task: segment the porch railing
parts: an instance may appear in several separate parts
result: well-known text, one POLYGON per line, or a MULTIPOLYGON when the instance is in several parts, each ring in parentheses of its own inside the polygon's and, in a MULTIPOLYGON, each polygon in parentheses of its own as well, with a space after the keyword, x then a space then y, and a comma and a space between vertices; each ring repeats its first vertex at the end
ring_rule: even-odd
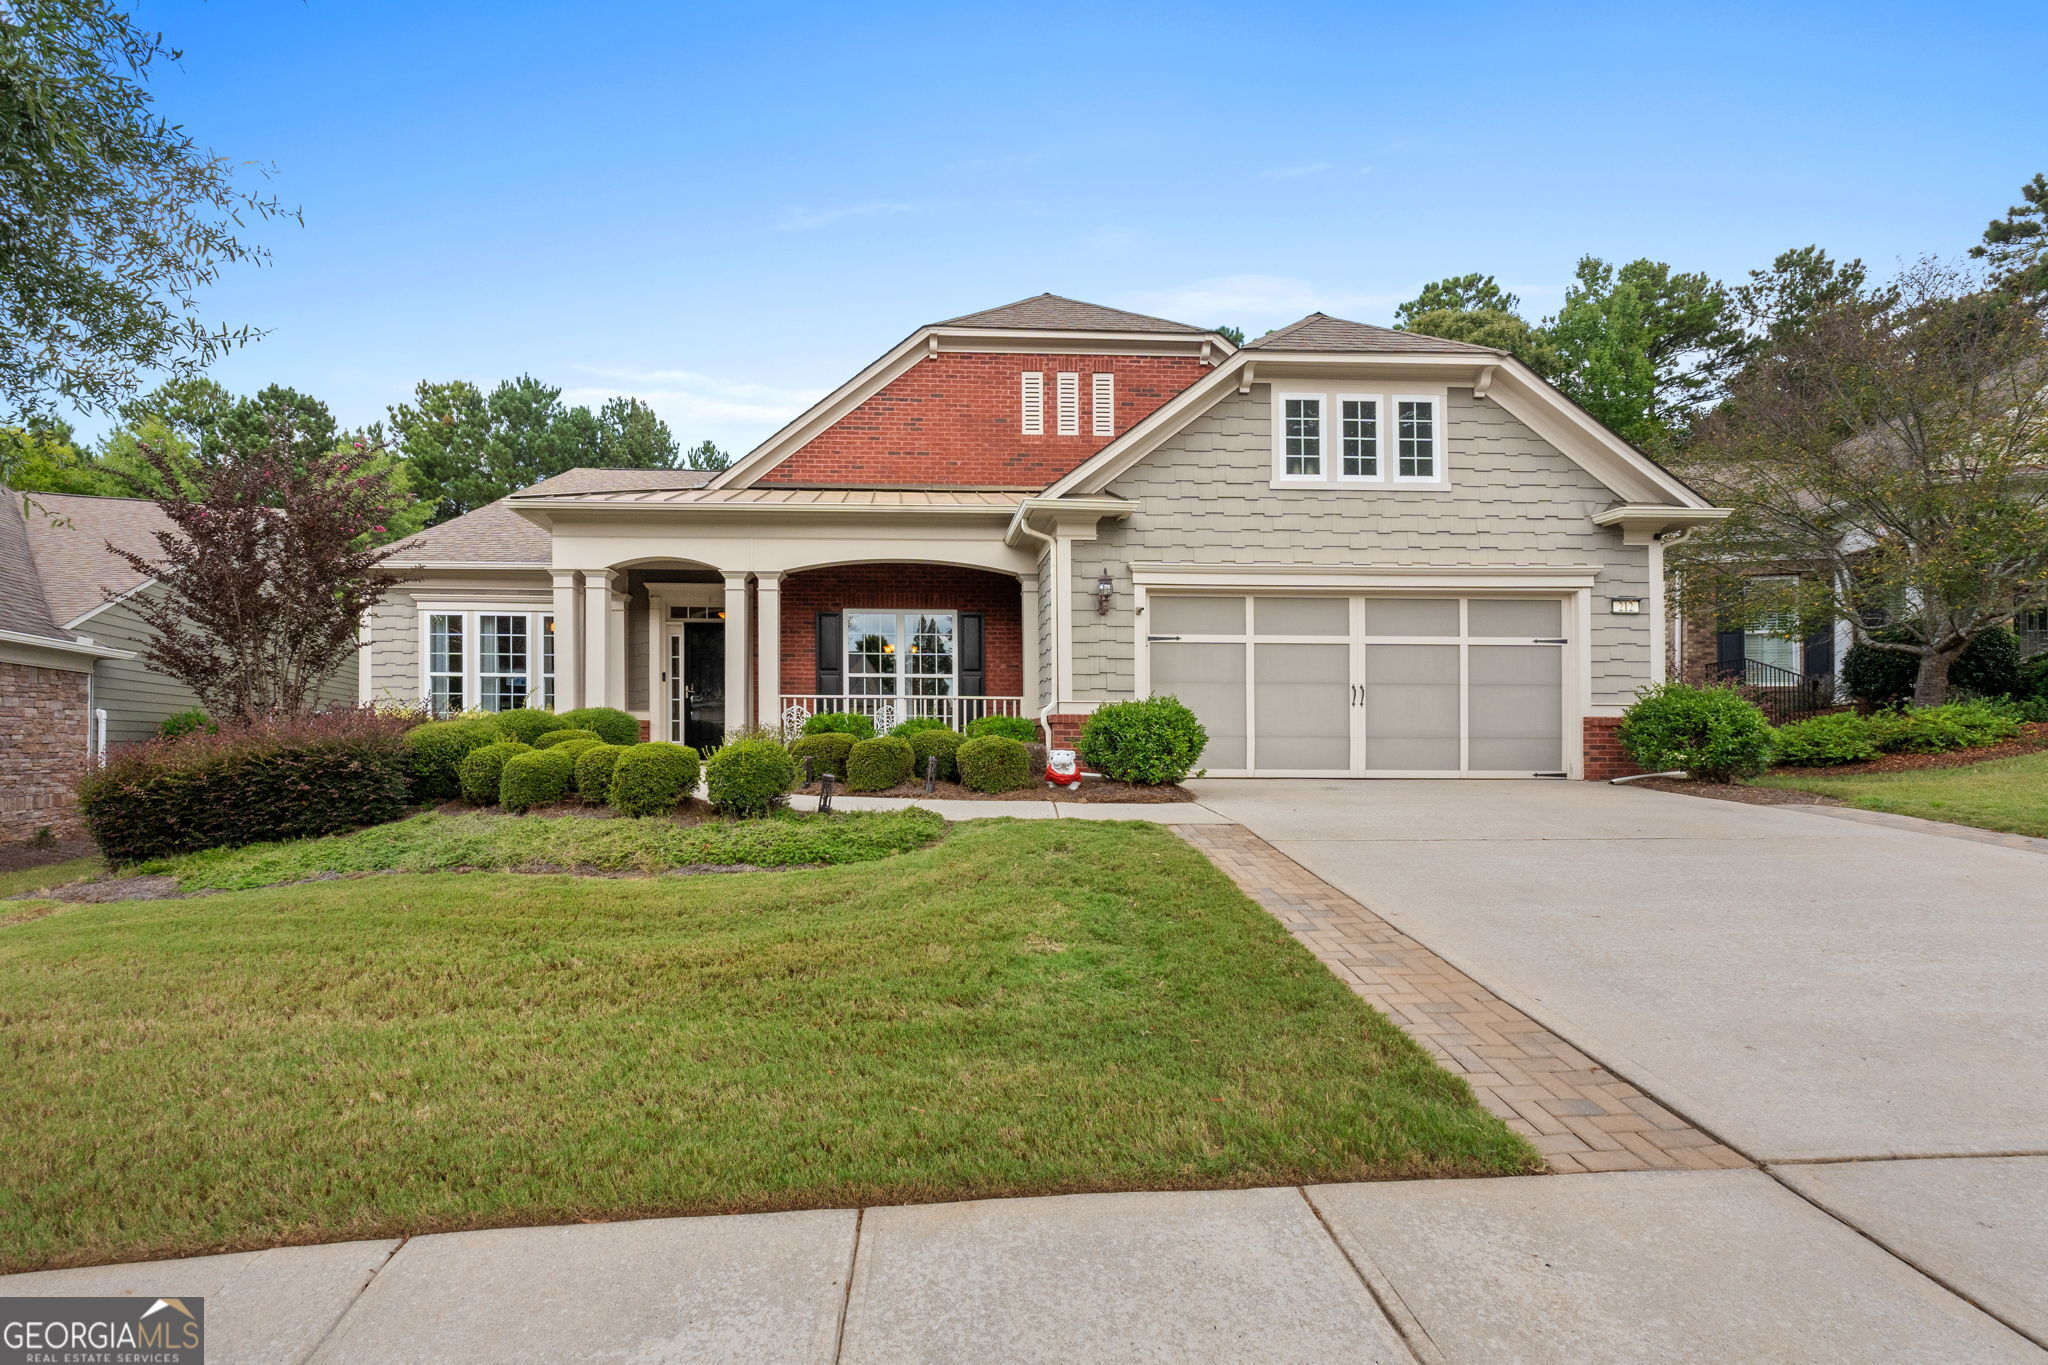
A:
POLYGON ((906 719, 932 717, 957 730, 985 715, 1022 715, 1024 698, 1012 696, 839 696, 808 694, 781 694, 781 726, 785 734, 795 734, 812 715, 831 712, 853 712, 870 716, 879 734, 906 719))
POLYGON ((1836 705, 1836 680, 1833 674, 1804 674, 1758 660, 1744 660, 1739 680, 1741 690, 1753 700, 1775 724, 1785 724, 1811 717, 1836 705))

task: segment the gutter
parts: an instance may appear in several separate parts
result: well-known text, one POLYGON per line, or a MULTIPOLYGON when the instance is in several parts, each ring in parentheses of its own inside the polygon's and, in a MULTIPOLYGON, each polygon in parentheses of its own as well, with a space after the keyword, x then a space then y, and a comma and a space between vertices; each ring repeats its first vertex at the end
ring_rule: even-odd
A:
POLYGON ((132 659, 137 657, 136 652, 94 644, 87 640, 65 639, 9 630, 0 629, 0 643, 33 647, 110 659, 132 659))

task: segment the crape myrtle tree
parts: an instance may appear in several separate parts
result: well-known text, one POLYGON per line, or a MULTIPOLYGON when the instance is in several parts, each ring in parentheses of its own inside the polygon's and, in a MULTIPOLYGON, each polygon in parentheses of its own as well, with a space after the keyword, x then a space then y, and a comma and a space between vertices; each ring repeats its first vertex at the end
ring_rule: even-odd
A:
POLYGON ((374 545, 403 499, 391 463, 365 444, 303 456, 296 447, 302 434, 280 421, 266 440, 181 470, 160 446, 138 443, 137 452, 154 477, 120 473, 133 495, 152 497, 172 524, 156 534, 153 556, 107 548, 163 591, 128 599, 153 636, 142 652, 149 665, 189 687, 212 717, 246 722, 312 710, 320 684, 355 650, 358 621, 402 578, 382 566, 405 545, 374 545))
POLYGON ((1915 704, 1939 704, 1947 694, 1950 667, 1976 635, 2020 612, 2048 605, 2048 347, 2038 313, 1968 270, 1926 260, 1878 291, 1857 291, 1815 310, 1757 354, 1733 381, 1727 400, 1701 423, 1679 466, 1683 476, 1733 515, 1675 552, 1686 609, 1734 620, 1793 615, 1807 628, 1846 619, 1860 642, 1916 661, 1915 704), (1808 567, 1793 585, 1772 586, 1749 577, 1757 565, 1784 563, 1808 567))

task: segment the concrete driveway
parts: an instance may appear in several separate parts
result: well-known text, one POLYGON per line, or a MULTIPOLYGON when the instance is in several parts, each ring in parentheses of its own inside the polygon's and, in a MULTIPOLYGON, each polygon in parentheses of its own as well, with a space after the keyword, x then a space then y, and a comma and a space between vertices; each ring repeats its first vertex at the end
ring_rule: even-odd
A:
POLYGON ((2048 883, 2048 858, 2037 852, 1837 819, 1795 809, 1749 806, 1598 783, 1349 781, 1201 781, 1203 803, 1239 821, 1572 1042, 1758 1161, 2048 1153, 2048 883))

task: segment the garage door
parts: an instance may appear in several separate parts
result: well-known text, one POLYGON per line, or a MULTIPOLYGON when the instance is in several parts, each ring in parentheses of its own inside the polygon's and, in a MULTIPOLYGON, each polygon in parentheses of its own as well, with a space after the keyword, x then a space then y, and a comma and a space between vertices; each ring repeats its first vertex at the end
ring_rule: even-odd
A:
POLYGON ((1202 765, 1218 775, 1503 777, 1563 774, 1566 694, 1565 603, 1559 598, 1205 595, 1154 594, 1148 602, 1147 641, 1151 692, 1178 696, 1200 716, 1211 737, 1202 765))

